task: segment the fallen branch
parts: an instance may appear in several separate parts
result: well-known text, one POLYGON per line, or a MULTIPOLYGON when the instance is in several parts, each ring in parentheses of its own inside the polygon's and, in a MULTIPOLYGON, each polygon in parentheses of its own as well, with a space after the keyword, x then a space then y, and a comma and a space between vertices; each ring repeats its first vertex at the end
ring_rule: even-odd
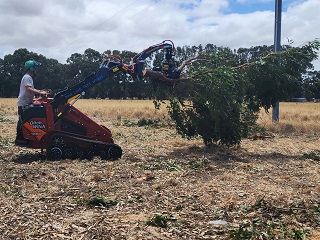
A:
POLYGON ((185 66, 193 62, 193 61, 198 60, 199 54, 194 57, 186 60, 182 62, 182 64, 178 67, 178 71, 181 72, 184 68, 185 66))
MULTIPOLYGON (((210 70, 197 74, 194 75, 188 78, 181 78, 177 79, 167 78, 163 73, 159 71, 155 71, 147 69, 146 69, 144 70, 143 71, 143 77, 146 77, 153 80, 158 80, 164 82, 173 84, 181 82, 191 80, 189 79, 195 78, 201 75, 208 74, 212 72, 212 70, 210 70)), ((182 64, 178 67, 178 71, 180 72, 189 64, 190 64, 195 61, 209 61, 205 59, 199 59, 199 54, 195 56, 182 62, 182 64)), ((256 62, 245 63, 238 66, 233 67, 230 69, 235 70, 249 67, 258 63, 259 61, 254 61, 256 62)), ((270 56, 279 53, 270 53, 263 57, 260 61, 267 58, 270 56)))
POLYGON ((181 78, 177 79, 167 78, 162 72, 158 71, 155 71, 146 69, 144 70, 143 71, 143 77, 145 77, 149 78, 153 80, 158 80, 164 82, 173 84, 178 83, 183 81, 187 81, 190 79, 188 78, 181 78))
POLYGON ((238 66, 232 68, 233 70, 242 68, 246 68, 256 64, 262 60, 266 59, 267 58, 270 56, 278 54, 282 54, 280 53, 270 52, 272 53, 270 53, 265 56, 261 58, 261 60, 258 60, 254 62, 250 62, 242 64, 238 66))

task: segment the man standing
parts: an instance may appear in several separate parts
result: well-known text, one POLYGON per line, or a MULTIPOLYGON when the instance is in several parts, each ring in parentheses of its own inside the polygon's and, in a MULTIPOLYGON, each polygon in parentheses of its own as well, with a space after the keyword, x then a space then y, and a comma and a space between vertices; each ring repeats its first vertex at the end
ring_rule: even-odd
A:
POLYGON ((42 90, 38 90, 34 88, 33 79, 32 77, 36 75, 37 69, 37 67, 41 66, 41 63, 32 60, 28 60, 30 61, 25 62, 25 66, 26 72, 21 81, 19 94, 17 103, 18 107, 18 111, 19 119, 17 125, 17 134, 15 142, 16 146, 17 145, 23 146, 28 145, 29 141, 23 137, 22 124, 23 126, 23 110, 28 108, 28 106, 32 103, 35 96, 35 94, 42 96, 47 96, 48 92, 42 90))

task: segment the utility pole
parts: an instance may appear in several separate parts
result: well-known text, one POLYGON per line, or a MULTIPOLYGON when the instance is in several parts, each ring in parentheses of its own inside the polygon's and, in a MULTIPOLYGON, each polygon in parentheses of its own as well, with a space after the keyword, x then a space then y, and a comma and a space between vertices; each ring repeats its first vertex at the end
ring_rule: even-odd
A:
MULTIPOLYGON (((275 20, 274 39, 274 52, 279 52, 281 49, 281 24, 282 6, 282 0, 275 0, 275 20)), ((278 122, 279 120, 279 101, 277 101, 276 105, 272 110, 272 121, 274 122, 278 122)))

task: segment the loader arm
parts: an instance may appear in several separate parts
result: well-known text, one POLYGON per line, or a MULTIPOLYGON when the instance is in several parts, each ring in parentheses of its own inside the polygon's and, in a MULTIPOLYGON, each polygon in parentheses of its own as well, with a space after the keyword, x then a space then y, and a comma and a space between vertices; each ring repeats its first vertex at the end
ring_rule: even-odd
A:
POLYGON ((93 73, 89 76, 83 80, 65 88, 55 93, 54 99, 51 103, 53 109, 60 105, 71 101, 79 95, 84 93, 90 88, 104 80, 118 73, 123 72, 130 75, 134 77, 143 77, 143 73, 142 71, 144 67, 145 59, 150 56, 154 52, 160 50, 164 50, 165 57, 168 61, 172 59, 174 50, 173 42, 169 40, 166 40, 158 44, 153 45, 144 50, 133 57, 129 65, 123 63, 120 56, 112 56, 108 59, 103 60, 97 72, 93 73))
POLYGON ((122 62, 114 61, 113 61, 109 59, 108 60, 104 60, 100 66, 97 72, 93 73, 87 77, 83 80, 67 87, 66 88, 55 93, 54 99, 51 103, 53 109, 54 109, 58 106, 64 103, 70 102, 71 100, 75 98, 79 95, 84 93, 90 88, 104 80, 110 77, 119 72, 126 71, 124 66, 122 62))

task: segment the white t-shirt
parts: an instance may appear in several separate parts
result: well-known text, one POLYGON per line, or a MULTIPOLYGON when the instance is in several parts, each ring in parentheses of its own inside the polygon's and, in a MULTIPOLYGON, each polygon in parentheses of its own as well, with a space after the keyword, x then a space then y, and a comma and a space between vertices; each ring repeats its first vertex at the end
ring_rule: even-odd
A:
POLYGON ((32 103, 34 98, 34 93, 26 90, 26 86, 28 86, 34 88, 33 80, 31 76, 27 73, 23 76, 23 77, 21 81, 20 88, 20 90, 17 103, 18 106, 24 106, 28 105, 32 103))

